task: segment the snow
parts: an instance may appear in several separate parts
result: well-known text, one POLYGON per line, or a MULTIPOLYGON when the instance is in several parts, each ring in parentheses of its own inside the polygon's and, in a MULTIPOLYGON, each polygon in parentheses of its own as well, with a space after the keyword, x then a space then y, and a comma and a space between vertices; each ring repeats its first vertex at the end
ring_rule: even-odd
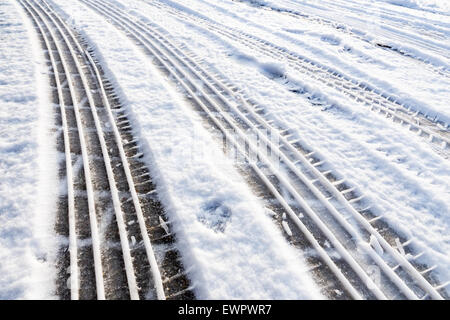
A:
MULTIPOLYGON (((364 202, 401 234, 417 252, 425 252, 418 259, 430 266, 436 265, 441 284, 450 279, 450 164, 446 154, 409 130, 298 71, 286 60, 256 51, 245 43, 214 32, 209 26, 245 33, 274 44, 283 51, 296 54, 390 93, 415 109, 450 124, 450 21, 450 3, 445 0, 335 0, 331 1, 285 0, 212 1, 208 0, 118 0, 110 1, 138 19, 159 25, 168 32, 175 43, 184 44, 206 65, 240 88, 263 108, 276 125, 288 129, 292 139, 300 139, 308 144, 325 165, 364 196, 364 202)), ((223 155, 218 137, 211 133, 204 121, 183 99, 184 92, 177 88, 125 34, 80 1, 52 0, 59 13, 84 36, 93 49, 131 117, 134 133, 143 143, 145 157, 157 186, 157 193, 167 213, 168 221, 160 221, 166 232, 169 224, 177 236, 182 258, 199 299, 316 299, 323 298, 307 270, 304 254, 290 245, 286 239, 293 234, 284 216, 279 228, 274 221, 275 213, 264 205, 235 167, 232 159, 223 155)), ((40 46, 34 37, 35 32, 15 1, 3 1, 0 5, 0 187, 0 299, 52 298, 54 249, 58 241, 52 231, 56 180, 53 171, 58 156, 54 150, 53 137, 47 134, 52 123, 40 46)), ((370 237, 370 245, 382 256, 384 251, 375 237, 370 237)), ((404 255, 404 246, 396 239, 398 250, 404 255)))
POLYGON ((286 221, 282 221, 282 226, 285 231, 287 235, 291 237, 293 235, 291 230, 287 222, 286 221))
POLYGON ((47 134, 49 128, 51 109, 46 101, 48 92, 40 74, 45 71, 37 64, 42 62, 40 45, 33 38, 31 27, 15 5, 3 1, 0 5, 0 22, 2 26, 0 36, 0 177, 0 299, 41 299, 53 297, 53 259, 55 238, 53 228, 54 222, 53 211, 56 186, 53 169, 57 158, 51 141, 55 139, 47 134))
MULTIPOLYGON (((427 252, 420 258, 430 265, 437 264, 443 282, 450 277, 450 256, 450 221, 448 217, 450 205, 450 168, 448 160, 439 155, 425 140, 385 118, 377 115, 336 92, 311 79, 303 77, 290 69, 286 63, 274 60, 225 37, 219 38, 199 24, 173 18, 168 14, 161 14, 160 9, 151 5, 145 6, 140 2, 127 1, 134 15, 162 26, 181 42, 187 43, 189 48, 240 88, 261 105, 276 123, 292 132, 293 138, 300 137, 326 160, 329 168, 337 172, 364 194, 376 213, 382 215, 391 225, 408 239, 413 238, 412 246, 418 251, 427 252), (290 92, 293 85, 299 93, 290 92), (286 78, 275 77, 284 73, 286 78), (139 5, 139 12, 132 10, 139 5)), ((420 64, 411 63, 410 59, 396 54, 373 48, 367 49, 365 44, 358 45, 363 52, 377 51, 369 55, 382 63, 373 68, 371 61, 356 61, 345 58, 338 52, 324 54, 324 44, 314 46, 309 42, 301 41, 306 47, 287 41, 286 35, 268 31, 290 28, 298 22, 293 18, 283 17, 274 21, 275 12, 259 10, 241 3, 229 2, 209 2, 198 0, 189 2, 189 8, 181 1, 161 1, 189 13, 237 29, 243 30, 302 54, 344 72, 351 70, 351 75, 370 73, 376 84, 389 91, 395 91, 391 84, 401 87, 406 100, 434 100, 434 110, 438 110, 442 117, 448 114, 449 81, 442 76, 437 80, 435 75, 427 72, 420 64), (408 75, 421 73, 420 79, 408 75), (389 68, 393 68, 395 72, 389 73, 389 68), (420 85, 412 86, 413 82, 420 85)))
POLYGON ((375 249, 377 253, 381 256, 383 255, 384 251, 377 239, 372 234, 370 237, 370 245, 375 249))
POLYGON ((131 116, 135 133, 143 142, 146 157, 157 185, 158 194, 166 210, 174 231, 180 239, 179 246, 186 268, 190 270, 197 297, 204 299, 312 299, 323 298, 309 274, 302 254, 288 245, 281 232, 266 214, 264 204, 257 199, 241 176, 237 172, 231 160, 224 157, 219 145, 202 125, 202 121, 182 99, 182 94, 168 84, 166 79, 151 65, 148 58, 122 34, 91 10, 82 5, 59 0, 55 2, 63 12, 70 13, 73 23, 93 46, 109 77, 115 85, 131 116))
MULTIPOLYGON (((294 5, 283 6, 285 1, 280 1, 270 7, 288 9, 300 14, 310 14, 310 19, 295 18, 279 13, 256 8, 237 3, 238 8, 233 9, 229 3, 221 3, 217 10, 225 13, 217 18, 212 5, 209 15, 216 18, 207 20, 220 22, 238 30, 243 30, 249 33, 264 35, 259 37, 270 41, 298 54, 311 58, 317 62, 328 66, 359 81, 370 83, 399 98, 401 102, 432 116, 436 116, 445 122, 450 123, 450 111, 446 98, 450 93, 450 77, 441 77, 436 81, 436 73, 430 70, 430 64, 425 65, 421 62, 378 47, 377 43, 389 45, 396 49, 429 62, 438 69, 449 69, 448 51, 449 47, 448 41, 430 39, 424 44, 422 40, 423 34, 417 35, 418 31, 405 33, 403 25, 393 27, 376 6, 363 7, 353 11, 337 7, 334 2, 325 7, 328 2, 321 2, 320 10, 309 2, 296 1, 294 5), (336 21, 333 25, 324 24, 320 19, 336 21), (359 35, 365 40, 356 39, 349 32, 359 35), (346 32, 336 30, 337 25, 346 32), (280 19, 272 19, 275 13, 280 19), (434 41, 436 48, 430 49, 434 41), (340 9, 343 14, 336 14, 340 9)), ((197 11, 203 13, 199 16, 205 16, 205 2, 202 0, 197 11)), ((448 38, 450 33, 446 28, 441 36, 448 38)), ((407 20, 408 23, 415 25, 420 16, 411 21, 407 20)), ((190 5, 189 12, 193 9, 190 5)))
MULTIPOLYGON (((419 10, 448 15, 450 12, 450 3, 446 0, 347 0, 346 3, 351 4, 356 4, 365 6, 380 5, 386 6, 386 4, 391 5, 407 8, 419 10)), ((311 0, 300 0, 282 1, 260 0, 243 0, 253 4, 269 6, 276 6, 276 5, 284 2, 294 4, 304 3, 316 7, 321 7, 317 3, 317 1, 311 0)), ((327 1, 322 1, 321 6, 322 4, 327 1)), ((392 7, 390 6, 387 8, 392 9, 392 7)), ((344 1, 339 1, 342 3, 344 1)))
POLYGON ((450 5, 448 1, 444 0, 381 0, 381 2, 385 2, 391 4, 415 9, 426 10, 431 12, 435 12, 442 13, 450 15, 450 5))

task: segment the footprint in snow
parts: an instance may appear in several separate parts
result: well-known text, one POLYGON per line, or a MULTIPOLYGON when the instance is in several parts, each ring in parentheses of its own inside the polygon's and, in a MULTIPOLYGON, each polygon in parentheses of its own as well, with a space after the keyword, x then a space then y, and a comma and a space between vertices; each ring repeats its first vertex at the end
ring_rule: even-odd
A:
POLYGON ((202 211, 198 215, 198 220, 206 226, 216 232, 224 232, 228 224, 231 220, 232 210, 227 206, 220 200, 213 200, 209 201, 202 206, 202 211))

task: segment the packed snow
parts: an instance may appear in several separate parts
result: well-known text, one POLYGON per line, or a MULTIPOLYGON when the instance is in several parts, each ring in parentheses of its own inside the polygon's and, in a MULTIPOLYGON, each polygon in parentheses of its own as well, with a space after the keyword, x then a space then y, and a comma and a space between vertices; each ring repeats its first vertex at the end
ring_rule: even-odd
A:
MULTIPOLYGON (((117 0, 112 2, 137 19, 160 26, 168 32, 175 43, 184 44, 206 64, 238 87, 265 109, 275 123, 308 143, 333 170, 364 194, 372 209, 407 239, 412 239, 415 250, 426 253, 418 259, 430 266, 437 265, 437 273, 442 283, 450 279, 450 164, 448 159, 426 140, 331 88, 294 70, 286 60, 279 60, 259 52, 230 37, 217 35, 209 26, 242 31, 317 62, 390 93, 415 109, 450 124, 450 3, 445 0, 325 0, 320 2, 304 0, 245 0, 241 1, 195 0, 117 0)), ((273 214, 256 195, 199 116, 183 99, 183 93, 153 65, 151 59, 121 31, 81 1, 51 0, 58 13, 87 40, 115 88, 132 119, 134 133, 144 144, 145 157, 157 186, 157 192, 177 236, 183 261, 190 274, 198 299, 324 299, 309 271, 304 254, 290 245, 283 234, 293 235, 285 220, 280 228, 272 221, 273 214)), ((43 56, 35 33, 27 17, 14 0, 0 0, 0 299, 53 298, 55 236, 53 227, 57 187, 54 169, 58 157, 50 130, 52 122, 43 56)), ((370 243, 382 256, 383 250, 375 238, 370 237, 370 243)))
POLYGON ((415 9, 419 9, 432 12, 443 13, 450 16, 450 5, 448 1, 444 0, 381 0, 381 2, 385 1, 384 2, 395 5, 415 9))
POLYGON ((198 298, 211 299, 236 299, 240 298, 261 299, 316 299, 322 297, 307 271, 302 255, 287 244, 281 233, 266 215, 264 206, 252 193, 244 181, 238 174, 230 161, 224 158, 219 147, 202 126, 200 120, 185 104, 143 54, 124 36, 102 18, 83 5, 64 1, 54 1, 60 6, 61 14, 70 13, 72 24, 83 32, 83 36, 92 44, 107 73, 108 78, 114 83, 134 122, 136 136, 142 139, 158 192, 177 235, 182 239, 179 244, 186 268, 190 271, 198 298))
POLYGON ((48 81, 44 75, 46 71, 40 46, 34 38, 35 34, 28 20, 12 2, 3 0, 0 4, 0 179, 0 299, 28 299, 53 298, 54 263, 54 209, 57 192, 55 165, 57 160, 57 155, 54 149, 54 137, 49 133, 54 119, 50 116, 54 110, 48 102, 48 81))
MULTIPOLYGON (((450 221, 448 217, 450 205, 450 169, 448 160, 437 155, 427 142, 405 130, 399 130, 398 125, 382 117, 373 116, 370 110, 361 107, 311 79, 304 79, 289 68, 286 63, 271 60, 225 38, 218 38, 198 25, 159 14, 159 9, 150 6, 139 8, 143 18, 148 17, 190 44, 190 48, 223 73, 234 83, 243 88, 262 104, 275 121, 283 127, 292 129, 325 157, 330 167, 360 188, 377 210, 382 215, 408 238, 413 238, 418 249, 427 253, 427 263, 439 265, 443 280, 450 278, 450 237, 450 221), (273 76, 267 77, 267 65, 271 65, 271 73, 287 74, 287 79, 274 81, 273 76), (290 92, 292 82, 291 77, 302 94, 290 92), (277 64, 277 71, 272 71, 277 64)), ((334 43, 320 41, 315 45, 310 41, 293 42, 285 33, 278 34, 275 30, 283 30, 300 24, 296 19, 281 15, 279 20, 274 20, 274 13, 241 3, 227 2, 213 3, 199 0, 190 2, 188 9, 182 1, 161 1, 185 12, 253 33, 265 39, 282 44, 292 51, 300 52, 321 62, 355 75, 369 73, 373 76, 380 72, 376 84, 386 88, 390 91, 394 90, 387 82, 395 83, 410 100, 422 96, 424 101, 439 99, 433 107, 441 116, 448 115, 449 79, 440 77, 438 82, 435 75, 427 72, 422 66, 394 53, 362 45, 361 47, 372 59, 349 59, 346 52, 334 51, 334 43), (418 82, 429 77, 422 85, 414 86, 405 85, 407 79, 418 82), (391 68, 395 70, 389 77, 381 76, 391 68), (420 74, 420 78, 411 78, 409 74, 420 74), (441 87, 437 93, 433 91, 441 87)), ((138 7, 138 2, 126 1, 133 4, 138 7)))

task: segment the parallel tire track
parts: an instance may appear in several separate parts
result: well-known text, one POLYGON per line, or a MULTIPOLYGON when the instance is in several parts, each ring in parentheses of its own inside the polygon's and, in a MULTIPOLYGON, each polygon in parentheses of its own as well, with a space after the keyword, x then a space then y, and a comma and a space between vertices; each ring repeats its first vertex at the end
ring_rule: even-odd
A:
POLYGON ((215 22, 183 12, 166 4, 151 2, 150 4, 173 15, 180 19, 193 23, 197 26, 201 26, 219 36, 223 36, 247 47, 264 55, 280 61, 286 61, 292 69, 300 72, 302 76, 306 75, 320 84, 331 88, 345 95, 360 104, 365 106, 417 134, 427 140, 436 147, 439 153, 444 153, 447 157, 450 146, 450 135, 449 124, 442 121, 437 117, 431 117, 416 110, 412 106, 402 103, 401 99, 379 89, 370 84, 358 81, 334 69, 316 62, 310 59, 265 40, 237 29, 227 27, 215 22))
POLYGON ((69 239, 62 242, 58 264, 60 268, 57 284, 57 294, 64 299, 143 299, 147 298, 166 299, 195 298, 190 281, 181 260, 174 235, 170 233, 170 225, 157 198, 150 174, 143 161, 139 141, 133 135, 127 115, 111 85, 104 77, 98 63, 84 45, 46 1, 20 0, 20 4, 33 22, 46 54, 54 90, 53 97, 61 127, 58 148, 65 155, 60 170, 61 180, 67 192, 60 196, 58 219, 56 229, 63 239, 69 239))
POLYGON ((298 149, 295 142, 291 141, 259 113, 257 108, 244 99, 239 89, 234 90, 221 83, 217 78, 194 61, 186 47, 178 47, 171 42, 162 29, 152 24, 147 24, 135 19, 114 5, 104 1, 81 0, 88 6, 102 15, 140 45, 162 72, 169 74, 176 84, 184 89, 189 101, 199 108, 208 121, 212 122, 227 138, 237 151, 246 157, 249 166, 280 205, 283 211, 283 228, 290 231, 290 227, 297 228, 310 243, 310 247, 338 282, 341 288, 348 296, 356 299, 371 298, 383 299, 394 298, 424 299, 428 298, 439 299, 443 298, 440 292, 445 285, 432 285, 433 279, 426 276, 433 269, 415 264, 413 259, 406 259, 406 252, 411 241, 400 243, 396 248, 381 236, 380 232, 371 225, 379 219, 368 220, 364 213, 365 209, 356 209, 362 203, 363 195, 343 196, 352 194, 353 190, 340 188, 346 184, 340 180, 332 182, 332 173, 323 169, 323 161, 315 160, 311 151, 306 154, 298 149), (370 268, 375 265, 380 269, 380 278, 376 281, 370 277, 370 268), (263 148, 248 136, 249 131, 258 132, 258 137, 263 140, 263 148), (278 158, 280 166, 266 155, 265 151, 269 151, 278 158), (252 161, 246 149, 257 155, 257 161, 252 161), (273 135, 277 137, 277 144, 270 139, 273 135))
MULTIPOLYGON (((323 25, 333 28, 338 32, 348 34, 354 38, 377 47, 396 53, 409 58, 420 64, 438 75, 450 78, 450 70, 447 65, 443 65, 419 56, 413 54, 403 49, 384 44, 381 40, 371 39, 367 38, 367 36, 363 36, 361 31, 355 32, 352 28, 341 23, 337 23, 326 19, 310 15, 292 9, 277 7, 278 8, 262 5, 256 5, 260 8, 288 15, 297 19, 305 20, 316 24, 323 25)), ((434 52, 448 58, 447 54, 443 48, 434 48, 434 52)), ((429 43, 418 42, 420 46, 429 48, 429 43)), ((400 37, 396 37, 401 44, 404 39, 400 37)), ((248 2, 240 0, 240 2, 248 2)), ((403 27, 400 24, 399 27, 403 27)))

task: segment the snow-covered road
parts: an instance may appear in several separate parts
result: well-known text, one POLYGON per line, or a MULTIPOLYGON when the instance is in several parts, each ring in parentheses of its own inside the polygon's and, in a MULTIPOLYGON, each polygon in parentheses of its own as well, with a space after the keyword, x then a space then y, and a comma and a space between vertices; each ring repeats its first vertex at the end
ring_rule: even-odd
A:
POLYGON ((450 263, 450 6, 443 0, 368 1, 246 0, 239 1, 175 0, 0 0, 0 281, 0 298, 75 298, 322 299, 437 299, 449 297, 450 263))

